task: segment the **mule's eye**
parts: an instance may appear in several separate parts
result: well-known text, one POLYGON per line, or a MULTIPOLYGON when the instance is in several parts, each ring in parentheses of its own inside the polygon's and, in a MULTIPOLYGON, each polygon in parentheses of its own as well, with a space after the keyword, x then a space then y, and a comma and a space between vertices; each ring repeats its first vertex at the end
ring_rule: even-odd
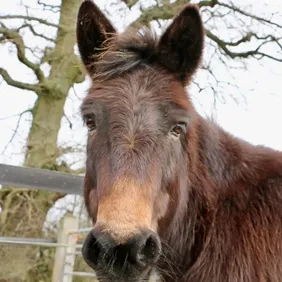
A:
POLYGON ((172 134, 178 137, 181 133, 185 133, 186 131, 186 124, 184 123, 179 123, 173 127, 171 133, 172 131, 172 134))
POLYGON ((91 131, 95 129, 96 129, 96 125, 94 117, 86 117, 85 119, 85 123, 89 131, 91 131))

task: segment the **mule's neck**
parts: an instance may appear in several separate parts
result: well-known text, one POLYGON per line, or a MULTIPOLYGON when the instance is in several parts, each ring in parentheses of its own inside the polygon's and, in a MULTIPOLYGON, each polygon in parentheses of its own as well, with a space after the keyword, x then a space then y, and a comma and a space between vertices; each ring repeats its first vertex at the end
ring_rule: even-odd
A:
POLYGON ((163 269, 167 269, 167 275, 164 275, 165 281, 182 281, 181 278, 193 264, 197 259, 203 250, 214 219, 218 200, 226 188, 233 182, 242 177, 242 167, 247 160, 244 155, 245 147, 249 147, 250 145, 231 136, 218 126, 209 121, 198 116, 188 135, 187 164, 187 176, 186 183, 179 183, 178 188, 179 192, 178 203, 172 222, 167 228, 163 235, 163 240, 169 245, 164 247, 163 269), (173 273, 173 277, 169 276, 173 273))

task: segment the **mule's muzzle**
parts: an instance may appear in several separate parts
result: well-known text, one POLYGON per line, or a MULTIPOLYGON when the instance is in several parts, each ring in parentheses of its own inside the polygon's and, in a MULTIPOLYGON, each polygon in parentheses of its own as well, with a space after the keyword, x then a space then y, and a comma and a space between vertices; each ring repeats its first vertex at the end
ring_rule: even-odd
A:
POLYGON ((135 235, 122 244, 117 243, 107 234, 102 232, 98 229, 94 228, 88 235, 85 240, 83 245, 82 252, 85 261, 90 267, 97 271, 101 270, 105 273, 110 273, 120 277, 126 275, 133 276, 137 276, 142 273, 149 267, 153 265, 159 258, 161 250, 161 246, 159 238, 157 234, 149 230, 142 230, 139 234, 135 235))

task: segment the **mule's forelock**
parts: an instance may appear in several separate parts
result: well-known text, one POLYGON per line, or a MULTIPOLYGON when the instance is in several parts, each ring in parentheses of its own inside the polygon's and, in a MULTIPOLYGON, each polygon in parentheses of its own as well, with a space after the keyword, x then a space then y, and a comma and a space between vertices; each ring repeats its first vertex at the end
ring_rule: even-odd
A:
POLYGON ((109 45, 103 50, 95 56, 96 60, 95 65, 95 72, 93 76, 95 80, 95 78, 105 79, 109 79, 115 77, 131 70, 139 65, 149 65, 152 63, 156 62, 156 50, 157 38, 155 34, 151 31, 145 28, 141 30, 136 30, 130 27, 125 33, 117 35, 109 40, 109 45))
POLYGON ((117 34, 113 26, 96 5, 90 0, 86 0, 81 6, 78 14, 77 25, 77 37, 78 47, 84 64, 90 75, 97 78, 108 79, 128 71, 140 65, 155 65, 162 66, 175 75, 185 84, 197 68, 200 62, 204 43, 204 30, 198 8, 193 5, 187 5, 173 21, 163 34, 159 41, 153 32, 145 28, 141 30, 127 29, 123 34, 117 34))

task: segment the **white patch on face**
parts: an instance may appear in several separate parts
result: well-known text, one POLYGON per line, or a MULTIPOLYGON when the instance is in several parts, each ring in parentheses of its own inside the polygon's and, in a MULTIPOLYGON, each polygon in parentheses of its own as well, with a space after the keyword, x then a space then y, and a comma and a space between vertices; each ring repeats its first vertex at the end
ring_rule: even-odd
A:
POLYGON ((170 132, 168 136, 168 138, 169 138, 174 141, 175 141, 179 140, 179 136, 177 136, 174 134, 170 132))
POLYGON ((90 130, 92 131, 88 131, 88 135, 91 137, 95 137, 96 136, 96 132, 98 131, 94 130, 90 130))

